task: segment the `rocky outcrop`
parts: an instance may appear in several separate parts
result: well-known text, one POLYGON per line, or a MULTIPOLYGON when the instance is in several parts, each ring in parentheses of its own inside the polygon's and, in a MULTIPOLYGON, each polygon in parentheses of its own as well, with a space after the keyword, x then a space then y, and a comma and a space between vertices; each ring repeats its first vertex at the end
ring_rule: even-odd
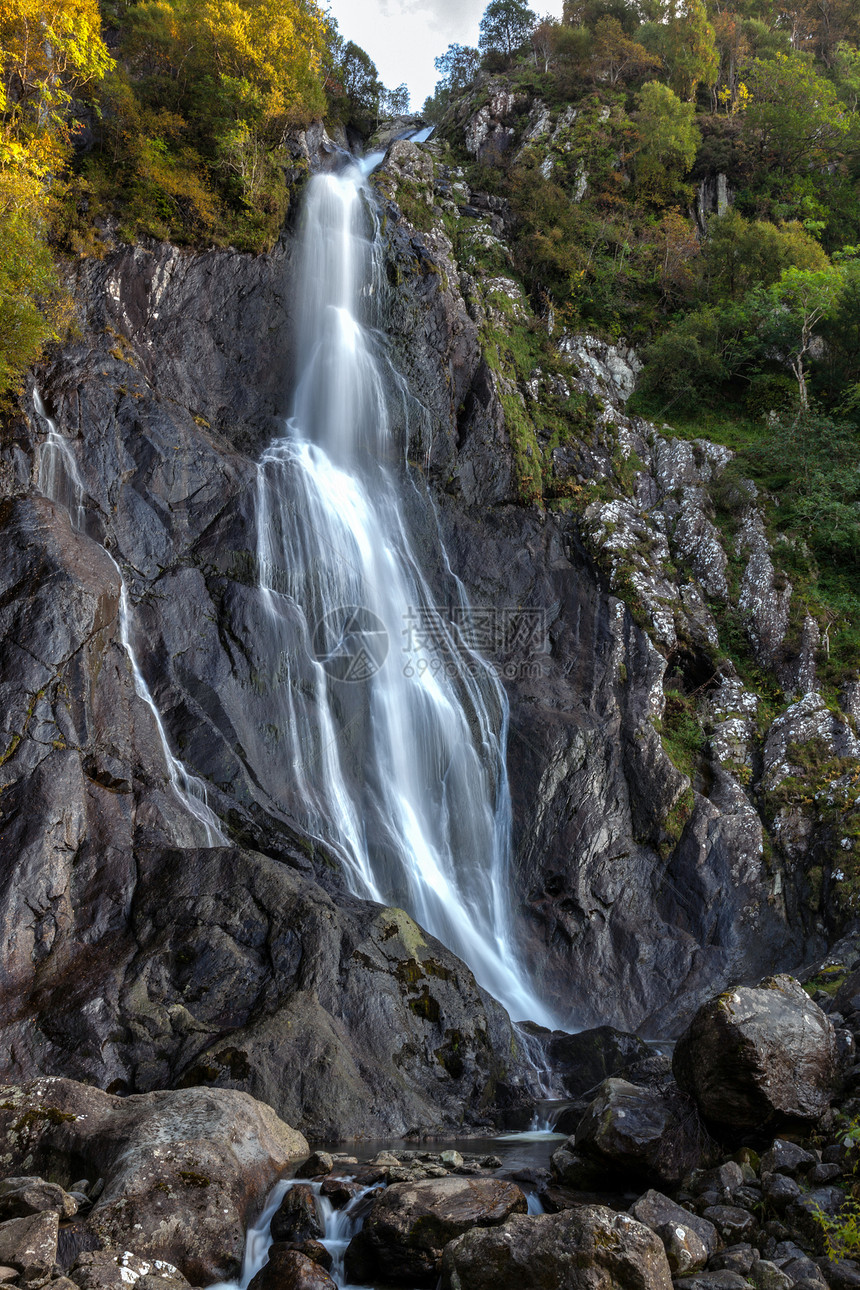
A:
MULTIPOLYGON (((0 1088, 0 1171, 7 1172, 36 1167, 71 1182, 85 1172, 92 1184, 102 1178, 104 1185, 92 1209, 74 1225, 79 1248, 98 1246, 122 1248, 132 1232, 136 1254, 169 1261, 196 1283, 230 1277, 240 1266, 246 1226, 268 1189, 290 1162, 307 1154, 307 1141, 263 1104, 238 1091, 195 1088, 120 1098, 67 1079, 42 1079, 26 1086, 0 1088)), ((56 1209, 0 1225, 0 1241, 15 1223, 38 1232, 37 1248, 44 1251, 53 1240, 53 1254, 42 1256, 48 1271, 56 1260, 58 1216, 68 1217, 61 1192, 56 1209)))
POLYGON ((839 1081, 839 1063, 835 1032, 830 1021, 793 978, 780 976, 762 982, 757 988, 741 987, 727 991, 701 1008, 674 1049, 673 1068, 679 1084, 694 1096, 705 1118, 732 1128, 757 1127, 782 1119, 816 1121, 829 1106, 839 1081))
POLYGON ((525 1284, 537 1290, 671 1290, 672 1278, 660 1238, 626 1215, 618 1214, 599 1206, 587 1205, 560 1214, 531 1217, 513 1217, 500 1227, 470 1231, 446 1247, 442 1264, 442 1290, 519 1290, 525 1284))

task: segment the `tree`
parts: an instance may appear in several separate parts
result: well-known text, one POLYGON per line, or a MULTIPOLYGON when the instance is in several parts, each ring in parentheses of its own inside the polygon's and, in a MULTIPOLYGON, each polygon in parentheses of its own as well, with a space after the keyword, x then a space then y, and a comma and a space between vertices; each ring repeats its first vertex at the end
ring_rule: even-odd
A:
POLYGON ((74 94, 99 81, 113 64, 101 36, 101 22, 97 0, 15 0, 15 4, 0 6, 0 394, 14 386, 48 339, 57 339, 65 318, 65 300, 49 245, 51 195, 62 190, 64 172, 74 134, 74 120, 68 111, 74 94))
POLYGON ((664 39, 664 55, 669 70, 671 87, 682 100, 689 102, 694 101, 698 85, 702 83, 710 87, 716 83, 719 71, 719 55, 716 47, 714 27, 709 23, 703 0, 670 0, 664 39))
POLYGON ((409 112, 410 102, 410 92, 407 83, 402 83, 392 90, 384 89, 381 96, 381 106, 383 111, 390 116, 398 116, 405 115, 409 112))
POLYGON ((637 184, 655 198, 665 198, 672 195, 692 165, 702 137, 695 123, 694 104, 682 102, 671 88, 659 82, 647 82, 638 97, 639 108, 636 120, 640 143, 634 161, 637 184))
POLYGON ((496 52, 509 60, 527 44, 537 17, 524 0, 491 0, 485 11, 480 23, 479 48, 484 54, 496 52))
POLYGON ((747 136, 758 143, 763 163, 786 174, 797 172, 803 165, 827 165, 849 128, 849 117, 838 100, 833 83, 816 72, 810 57, 794 53, 790 55, 777 54, 773 59, 755 59, 745 71, 745 80, 751 95, 751 100, 742 117, 747 136))
POLYGON ((659 70, 661 66, 660 59, 650 53, 641 45, 626 35, 619 21, 615 17, 604 16, 598 21, 594 33, 592 52, 592 64, 598 79, 606 81, 612 86, 623 80, 659 70))
POLYGON ((764 221, 750 221, 736 210, 730 210, 724 215, 710 219, 699 263, 699 279, 709 298, 716 303, 741 299, 757 286, 769 287, 778 281, 783 270, 792 267, 807 270, 819 270, 828 267, 828 258, 819 242, 797 221, 777 225, 764 221))
POLYGON ((555 33, 559 25, 551 15, 545 15, 537 22, 531 33, 530 40, 536 64, 543 64, 543 72, 548 72, 556 50, 555 33))
POLYGON ((798 384, 799 403, 803 411, 808 410, 807 366, 808 358, 816 347, 818 327, 835 309, 843 284, 842 269, 837 265, 829 265, 824 269, 808 270, 791 267, 783 271, 779 281, 768 289, 767 296, 771 307, 768 321, 770 338, 777 348, 784 353, 798 384))
POLYGON ((350 40, 345 46, 340 61, 339 72, 344 89, 354 111, 365 114, 375 112, 382 87, 375 64, 365 50, 350 40))
POLYGON ((472 83, 480 67, 480 52, 474 48, 454 43, 443 54, 434 59, 435 68, 440 75, 444 89, 455 92, 465 88, 472 83))

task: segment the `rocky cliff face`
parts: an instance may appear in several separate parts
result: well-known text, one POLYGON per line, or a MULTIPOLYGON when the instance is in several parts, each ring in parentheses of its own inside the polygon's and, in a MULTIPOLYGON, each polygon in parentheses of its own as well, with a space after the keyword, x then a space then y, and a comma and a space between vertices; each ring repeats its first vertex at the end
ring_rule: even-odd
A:
MULTIPOLYGON (((290 237, 270 257, 184 253, 167 246, 125 248, 75 271, 81 333, 35 375, 45 403, 80 471, 85 508, 49 481, 48 427, 28 396, 4 428, 0 456, 2 523, 0 813, 0 918, 7 951, 0 1003, 0 1079, 17 1083, 38 1073, 71 1075, 119 1092, 204 1082, 249 1091, 312 1134, 400 1132, 499 1114, 522 1100, 522 1071, 509 1021, 462 964, 404 915, 348 896, 333 856, 297 828, 292 776, 280 757, 268 699, 277 683, 259 646, 261 611, 254 583, 256 455, 276 432, 290 389, 290 237), (210 848, 176 789, 147 687, 172 750, 205 787, 225 844, 210 848), (122 581, 128 590, 126 631, 141 670, 135 678, 124 638, 122 581)), ((716 986, 795 963, 823 943, 824 922, 808 896, 811 847, 829 825, 802 813, 792 795, 799 746, 828 762, 857 756, 851 727, 814 695, 814 627, 792 647, 790 592, 778 585, 754 496, 728 480, 729 455, 704 442, 680 443, 622 411, 633 378, 632 357, 583 337, 555 337, 553 363, 524 361, 518 340, 540 327, 506 264, 504 213, 470 192, 433 151, 397 142, 379 180, 387 221, 391 344, 414 400, 406 401, 416 529, 429 553, 443 535, 451 563, 476 605, 511 700, 510 770, 516 819, 512 898, 534 976, 574 1026, 602 1022, 672 1032, 716 986), (759 701, 719 649, 723 629, 713 605, 745 609, 754 650, 798 693, 764 737, 759 701), (528 504, 530 473, 550 478, 557 505, 528 504), (714 496, 737 492, 730 538, 718 527, 714 496), (429 487, 437 512, 416 500, 429 487)), ((819 864, 819 894, 834 875, 819 864)))

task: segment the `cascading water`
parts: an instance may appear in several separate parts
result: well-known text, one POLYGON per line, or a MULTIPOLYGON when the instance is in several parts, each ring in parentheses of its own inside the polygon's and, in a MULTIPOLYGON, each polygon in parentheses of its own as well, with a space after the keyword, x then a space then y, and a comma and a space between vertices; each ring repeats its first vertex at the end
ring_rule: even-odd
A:
MULTIPOLYGON (((159 735, 172 788, 189 813, 198 823, 206 845, 211 847, 226 844, 218 818, 209 806, 205 784, 198 778, 190 774, 171 750, 162 718, 140 668, 133 645, 131 616, 127 586, 119 565, 109 551, 104 548, 115 567, 120 581, 119 619, 120 639, 129 661, 136 692, 150 709, 159 735)), ((46 497, 65 508, 73 528, 81 533, 86 531, 86 492, 76 460, 67 440, 61 435, 55 421, 48 416, 38 390, 34 390, 34 406, 38 416, 47 423, 48 433, 40 453, 38 477, 39 491, 46 497)))
MULTIPOLYGON (((460 628, 430 609, 435 602, 406 525, 402 499, 410 479, 393 415, 402 397, 379 331, 375 329, 383 294, 382 239, 365 177, 380 158, 311 180, 305 210, 297 316, 299 380, 286 436, 270 445, 259 465, 257 503, 259 584, 266 608, 272 703, 296 796, 289 805, 309 830, 338 850, 354 893, 401 906, 468 963, 482 985, 504 1004, 513 1017, 553 1025, 551 1011, 536 995, 516 951, 508 890, 511 812, 505 765, 508 709, 505 693, 492 667, 470 648, 460 628), (414 666, 407 648, 415 627, 432 630, 439 667, 414 666)), ((460 585, 442 567, 448 597, 463 611, 460 585)))

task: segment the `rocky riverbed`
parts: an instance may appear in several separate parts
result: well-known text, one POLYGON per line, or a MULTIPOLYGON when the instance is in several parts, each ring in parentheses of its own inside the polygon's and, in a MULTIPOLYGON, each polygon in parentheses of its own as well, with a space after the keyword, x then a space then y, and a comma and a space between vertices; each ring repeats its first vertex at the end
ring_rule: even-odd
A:
POLYGON ((745 1290, 841 1290, 860 1285, 860 1264, 852 1259, 860 1162, 857 1042, 860 1037, 860 959, 846 964, 823 963, 806 985, 784 975, 728 990, 703 1004, 669 1057, 647 1050, 633 1037, 597 1031, 574 1038, 601 1051, 608 1076, 570 1102, 563 1118, 570 1131, 543 1164, 504 1163, 508 1143, 500 1139, 499 1151, 442 1149, 420 1141, 372 1153, 316 1150, 263 1104, 238 1091, 193 1088, 120 1098, 65 1078, 47 1078, 0 1091, 0 1281, 28 1290, 112 1290, 135 1283, 145 1290, 201 1286, 239 1278, 245 1237, 271 1193, 261 1253, 243 1269, 254 1290, 305 1290, 347 1284, 417 1287, 442 1285, 443 1290, 597 1290, 745 1290), (348 1215, 337 1230, 348 1233, 333 1256, 327 1216, 348 1215))

